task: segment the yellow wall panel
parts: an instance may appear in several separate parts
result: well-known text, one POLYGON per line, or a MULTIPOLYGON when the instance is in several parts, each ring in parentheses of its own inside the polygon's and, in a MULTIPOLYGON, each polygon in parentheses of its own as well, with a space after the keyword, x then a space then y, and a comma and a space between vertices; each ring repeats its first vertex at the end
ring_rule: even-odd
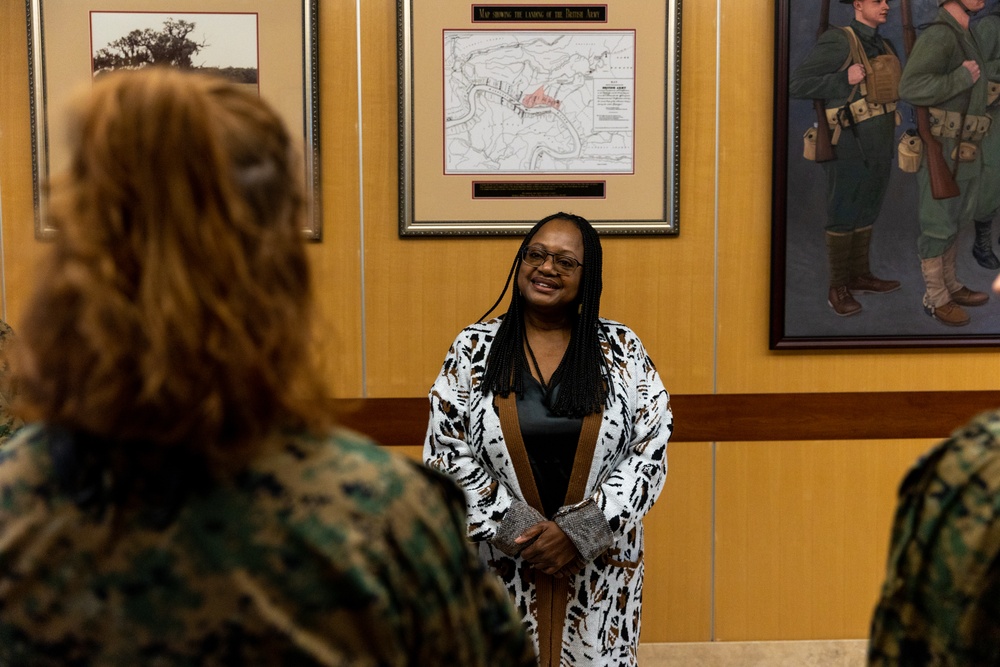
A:
POLYGON ((4 274, 5 284, 4 300, 7 320, 15 326, 33 285, 36 266, 44 247, 34 241, 34 221, 29 93, 26 20, 23 3, 17 2, 0 3, 0 96, 0 201, 2 205, 4 274))
POLYGON ((717 449, 716 504, 716 570, 715 577, 716 639, 723 640, 832 639, 866 637, 873 607, 883 577, 891 520, 895 504, 895 491, 906 470, 932 444, 924 441, 891 441, 887 442, 835 442, 721 443, 717 449))
POLYGON ((645 520, 645 575, 641 642, 658 642, 710 641, 711 635, 712 521, 712 446, 707 443, 675 443, 668 446, 668 474, 664 491, 645 520))
POLYGON ((323 239, 309 248, 317 302, 317 348, 322 356, 328 382, 334 395, 348 397, 361 395, 363 383, 361 300, 360 215, 360 166, 357 97, 358 92, 355 3, 351 0, 323 0, 319 13, 320 65, 319 70, 321 186, 323 225, 323 239), (323 62, 337 62, 337 67, 323 66, 323 62))

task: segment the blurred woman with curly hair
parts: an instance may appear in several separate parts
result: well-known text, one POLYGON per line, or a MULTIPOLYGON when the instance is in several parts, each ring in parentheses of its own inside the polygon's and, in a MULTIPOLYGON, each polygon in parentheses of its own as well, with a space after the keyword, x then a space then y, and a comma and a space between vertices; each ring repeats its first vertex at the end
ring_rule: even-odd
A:
POLYGON ((223 81, 168 68, 102 76, 74 111, 70 168, 51 185, 51 221, 58 234, 21 327, 12 360, 17 412, 29 422, 0 452, 0 664, 401 664, 534 665, 531 647, 504 592, 465 545, 463 497, 448 481, 332 425, 323 379, 312 356, 310 272, 302 237, 305 204, 302 160, 281 120, 264 101, 223 81))

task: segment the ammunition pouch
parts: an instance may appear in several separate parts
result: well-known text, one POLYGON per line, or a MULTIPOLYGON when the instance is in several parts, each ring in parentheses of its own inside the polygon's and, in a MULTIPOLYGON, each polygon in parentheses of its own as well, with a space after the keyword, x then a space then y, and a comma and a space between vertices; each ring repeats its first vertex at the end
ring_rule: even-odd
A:
MULTIPOLYGON (((886 104, 874 103, 869 102, 867 98, 862 97, 856 100, 849 105, 855 124, 888 113, 893 113, 896 109, 896 102, 891 102, 886 104)), ((826 110, 828 122, 832 130, 839 124, 843 128, 850 128, 850 115, 842 112, 843 106, 826 110)))
POLYGON ((897 150, 899 168, 906 173, 915 173, 919 170, 923 147, 923 142, 914 129, 908 129, 902 133, 897 150))
POLYGON ((964 141, 976 143, 984 137, 990 126, 991 122, 990 116, 964 115, 960 112, 941 109, 933 107, 928 107, 931 135, 955 139, 959 138, 964 141), (959 126, 963 126, 960 138, 959 136, 959 126))
POLYGON ((1000 82, 993 82, 988 82, 987 101, 989 107, 994 107, 1000 97, 1000 82))
POLYGON ((968 141, 960 141, 952 151, 951 158, 954 162, 957 158, 957 162, 972 162, 975 160, 978 150, 978 145, 968 141))
POLYGON ((809 127, 803 135, 803 156, 806 160, 815 161, 816 155, 817 129, 814 127, 809 127))

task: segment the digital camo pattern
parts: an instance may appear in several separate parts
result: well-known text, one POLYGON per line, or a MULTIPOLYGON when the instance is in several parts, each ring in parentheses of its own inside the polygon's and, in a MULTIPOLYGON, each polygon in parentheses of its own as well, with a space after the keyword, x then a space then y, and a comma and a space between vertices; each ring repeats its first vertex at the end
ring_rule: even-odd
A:
MULTIPOLYGON (((660 494, 666 475, 666 448, 673 425, 669 397, 639 338, 625 325, 601 319, 602 341, 613 384, 603 418, 582 504, 596 503, 615 539, 609 549, 571 579, 571 599, 562 639, 562 665, 636 665, 644 568, 642 519, 660 494)), ((500 322, 499 318, 467 327, 458 335, 429 394, 431 414, 424 450, 425 463, 453 477, 465 491, 469 509, 468 536, 479 544, 481 558, 498 572, 520 609, 534 639, 537 623, 529 611, 535 603, 533 572, 519 557, 509 556, 492 544, 513 501, 525 501, 506 447, 493 395, 479 390, 489 349, 500 322)))
POLYGON ((13 331, 9 325, 0 320, 0 446, 20 427, 21 422, 12 415, 11 408, 12 396, 9 392, 9 387, 7 383, 8 366, 6 355, 9 342, 13 335, 13 331))
POLYGON ((30 425, 0 449, 0 665, 329 665, 373 666, 432 665, 535 665, 534 653, 518 617, 502 586, 479 562, 464 536, 464 502, 450 481, 395 456, 344 430, 326 440, 284 435, 255 457, 233 484, 187 500, 177 517, 162 530, 148 525, 142 514, 107 506, 95 511, 85 498, 69 498, 60 489, 51 451, 60 434, 54 429, 30 425))
POLYGON ((899 494, 899 502, 893 525, 886 580, 873 618, 869 652, 869 665, 1000 666, 1000 411, 981 415, 930 452, 904 477, 899 494))

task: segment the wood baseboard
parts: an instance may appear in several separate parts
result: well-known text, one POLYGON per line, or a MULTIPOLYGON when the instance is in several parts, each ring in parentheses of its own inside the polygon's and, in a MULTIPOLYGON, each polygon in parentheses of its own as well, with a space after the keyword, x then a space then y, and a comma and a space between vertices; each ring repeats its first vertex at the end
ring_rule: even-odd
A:
MULTIPOLYGON (((675 423, 671 440, 675 442, 729 442, 943 438, 980 412, 1000 406, 1000 391, 963 391, 959 392, 878 392, 775 394, 707 394, 671 395, 671 402, 675 423)), ((420 446, 425 436, 429 409, 427 398, 394 398, 341 399, 334 402, 341 421, 347 426, 366 433, 386 446, 420 446)))

